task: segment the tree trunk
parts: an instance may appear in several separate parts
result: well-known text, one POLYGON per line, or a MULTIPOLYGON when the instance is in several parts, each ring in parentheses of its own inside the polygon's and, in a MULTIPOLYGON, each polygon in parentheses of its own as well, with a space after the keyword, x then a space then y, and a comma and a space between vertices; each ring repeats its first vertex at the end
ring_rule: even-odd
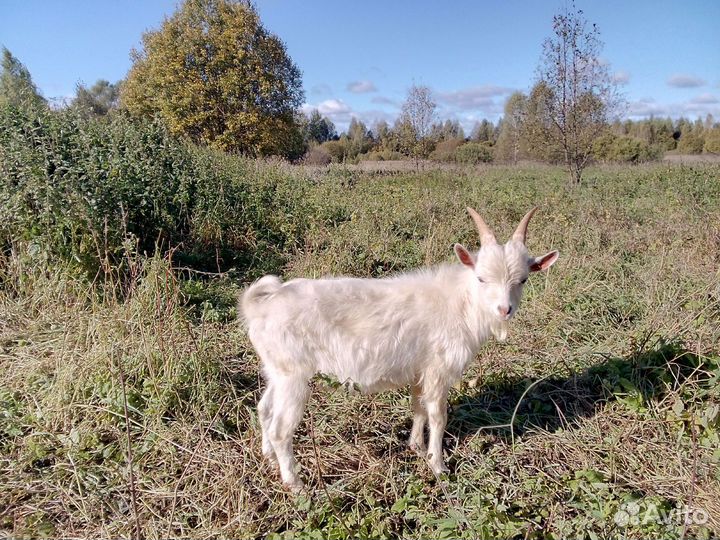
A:
POLYGON ((571 186, 576 186, 580 185, 581 181, 582 173, 582 169, 575 164, 569 164, 569 182, 571 186))

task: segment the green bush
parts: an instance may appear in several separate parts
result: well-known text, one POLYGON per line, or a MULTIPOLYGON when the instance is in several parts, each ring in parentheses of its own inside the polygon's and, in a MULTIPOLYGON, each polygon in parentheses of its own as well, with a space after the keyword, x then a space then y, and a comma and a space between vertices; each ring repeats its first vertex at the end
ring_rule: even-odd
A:
POLYGON ((597 138, 593 145, 593 156, 599 161, 609 163, 640 163, 658 160, 662 157, 663 151, 659 146, 652 146, 636 138, 627 136, 618 136, 611 133, 607 133, 597 138))
POLYGON ((677 149, 680 154, 699 154, 703 152, 704 140, 702 136, 694 133, 682 133, 678 142, 677 149))
POLYGON ((451 163, 456 161, 456 151, 465 143, 464 139, 451 139, 442 141, 437 144, 434 151, 429 154, 429 159, 433 161, 444 162, 449 162, 451 163))
POLYGON ((374 150, 367 153, 359 156, 361 161, 394 161, 403 160, 407 157, 396 151, 385 149, 380 150, 374 150))
POLYGON ((192 196, 192 164, 187 149, 171 140, 163 127, 156 123, 137 125, 119 117, 108 123, 87 120, 72 111, 24 110, 5 106, 0 111, 0 123, 2 135, 0 161, 0 234, 5 245, 19 238, 32 241, 67 259, 72 259, 88 264, 121 248, 123 239, 130 234, 138 238, 142 250, 151 250, 156 242, 177 242, 189 226, 189 202, 192 196))
POLYGON ((493 153, 492 148, 489 144, 481 142, 470 142, 458 147, 455 153, 455 159, 458 163, 474 165, 481 163, 488 163, 493 161, 493 153))
POLYGON ((177 258, 196 267, 216 269, 238 266, 247 271, 252 266, 258 272, 276 268, 300 240, 314 213, 302 196, 309 183, 296 180, 283 162, 266 162, 261 171, 255 161, 197 147, 174 138, 160 122, 134 121, 118 114, 108 123, 85 117, 73 111, 27 110, 6 106, 0 109, 0 241, 6 247, 21 239, 32 242, 38 250, 79 265, 93 275, 107 258, 111 263, 123 253, 125 239, 132 238, 142 252, 155 253, 156 247, 177 249, 177 258))
POLYGON ((345 144, 345 141, 339 140, 335 140, 331 141, 328 141, 322 144, 320 147, 321 148, 330 155, 332 162, 337 163, 344 162, 348 154, 347 144, 345 144))
POLYGON ((706 131, 705 136, 704 151, 708 153, 720 154, 720 128, 717 127, 706 131))
POLYGON ((319 146, 312 146, 306 153, 301 162, 306 165, 326 165, 330 164, 332 160, 330 154, 326 150, 319 146))

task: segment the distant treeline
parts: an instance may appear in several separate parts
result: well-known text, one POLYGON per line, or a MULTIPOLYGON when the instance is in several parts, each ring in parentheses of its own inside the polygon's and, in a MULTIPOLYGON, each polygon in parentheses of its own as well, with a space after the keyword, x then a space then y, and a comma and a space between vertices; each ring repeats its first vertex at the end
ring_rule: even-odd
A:
MULTIPOLYGON (((526 112, 518 114, 512 109, 520 100, 512 95, 506 104, 505 116, 495 123, 485 119, 476 123, 470 133, 466 133, 459 121, 451 120, 436 123, 432 126, 428 151, 425 157, 433 161, 467 164, 486 162, 512 163, 525 160, 562 163, 560 151, 535 135, 530 118, 526 112)), ((704 119, 690 120, 686 118, 653 118, 638 120, 617 120, 609 125, 603 134, 596 139, 593 145, 594 159, 599 162, 638 163, 661 159, 666 152, 681 154, 720 154, 720 125, 710 114, 704 119)), ((403 159, 410 154, 408 144, 403 138, 403 127, 400 121, 391 126, 382 120, 369 128, 362 122, 353 118, 347 131, 339 136, 330 121, 314 111, 306 121, 306 139, 310 147, 304 159, 313 164, 348 161, 371 160, 377 161, 403 159), (326 127, 318 129, 321 124, 326 127)))

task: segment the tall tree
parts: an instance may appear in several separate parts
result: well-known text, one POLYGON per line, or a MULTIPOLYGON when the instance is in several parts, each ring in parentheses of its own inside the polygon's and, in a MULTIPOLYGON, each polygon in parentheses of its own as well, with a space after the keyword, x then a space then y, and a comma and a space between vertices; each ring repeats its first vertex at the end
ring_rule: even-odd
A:
POLYGON ((705 118, 704 123, 703 121, 703 126, 705 130, 709 130, 713 128, 714 127, 716 123, 714 118, 712 114, 708 113, 705 118))
POLYGON ((542 97, 548 122, 543 134, 547 139, 561 148, 564 162, 568 170, 571 182, 576 184, 580 182, 583 171, 590 159, 594 140, 603 132, 611 116, 617 111, 620 101, 617 87, 610 74, 608 66, 600 60, 602 44, 598 27, 586 21, 582 10, 576 10, 573 3, 572 8, 553 17, 553 35, 544 42, 541 62, 538 71, 538 82, 544 86, 542 97))
POLYGON ((29 71, 7 48, 3 47, 2 52, 2 72, 0 75, 0 105, 7 104, 15 106, 36 106, 45 105, 46 101, 40 94, 37 88, 33 82, 29 71))
POLYGON ((350 123, 347 131, 348 147, 348 156, 353 158, 360 154, 366 153, 372 146, 373 142, 370 136, 371 135, 366 126, 363 122, 353 117, 350 123))
POLYGON ((309 141, 315 142, 320 144, 327 141, 332 140, 337 138, 337 133, 336 128, 333 122, 327 118, 322 116, 317 109, 313 109, 307 119, 306 130, 309 141))
POLYGON ((447 119, 444 123, 442 122, 434 124, 431 129, 431 138, 436 142, 459 139, 465 139, 464 129, 458 120, 453 120, 447 119))
POLYGON ((487 120, 488 119, 484 119, 480 122, 476 122, 471 133, 471 140, 478 142, 494 142, 494 128, 493 123, 487 120))
POLYGON ((522 138, 527 148, 528 153, 531 158, 552 163, 564 163, 564 153, 556 137, 549 136, 556 128, 548 109, 547 104, 550 100, 551 91, 544 82, 540 81, 533 86, 527 101, 527 109, 522 129, 522 138))
POLYGON ((432 149, 431 130, 435 118, 436 104, 432 97, 431 90, 427 87, 413 84, 409 90, 405 101, 402 105, 397 131, 404 151, 414 158, 417 166, 420 158, 427 157, 432 149))
MULTIPOLYGON (((394 128, 391 128, 385 120, 378 120, 373 127, 374 138, 379 151, 398 152, 400 151, 400 144, 398 134, 394 128)), ((395 127, 399 124, 396 122, 395 127)))
POLYGON ((113 84, 106 80, 100 79, 92 86, 88 88, 81 84, 78 85, 75 98, 72 103, 73 107, 88 114, 96 116, 104 116, 117 107, 119 102, 120 83, 113 84))
POLYGON ((173 132, 186 135, 196 142, 210 144, 225 150, 241 152, 251 155, 284 155, 291 158, 296 151, 299 130, 296 113, 304 98, 300 71, 289 57, 282 41, 264 28, 256 10, 249 1, 227 0, 185 0, 178 10, 164 22, 159 30, 146 33, 143 37, 143 51, 133 51, 133 64, 121 93, 121 105, 135 115, 159 115, 165 119, 173 132))
POLYGON ((521 92, 514 92, 507 100, 505 104, 502 124, 495 150, 496 159, 509 161, 515 164, 521 156, 521 148, 523 140, 522 135, 523 127, 526 121, 528 106, 528 99, 526 95, 521 92))

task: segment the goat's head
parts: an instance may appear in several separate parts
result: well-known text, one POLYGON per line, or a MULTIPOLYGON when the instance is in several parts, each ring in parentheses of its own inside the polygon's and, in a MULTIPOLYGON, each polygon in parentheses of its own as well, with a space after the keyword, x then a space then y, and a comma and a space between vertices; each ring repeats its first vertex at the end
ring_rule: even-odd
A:
POLYGON ((529 256, 525 243, 528 224, 537 208, 530 210, 523 218, 509 241, 502 245, 497 243, 495 236, 477 212, 471 208, 467 208, 480 234, 481 248, 477 254, 473 254, 460 244, 455 244, 454 250, 461 263, 472 270, 477 278, 477 282, 482 291, 483 309, 501 321, 508 321, 518 310, 524 286, 530 273, 547 269, 557 260, 559 253, 555 250, 539 257, 529 256))

